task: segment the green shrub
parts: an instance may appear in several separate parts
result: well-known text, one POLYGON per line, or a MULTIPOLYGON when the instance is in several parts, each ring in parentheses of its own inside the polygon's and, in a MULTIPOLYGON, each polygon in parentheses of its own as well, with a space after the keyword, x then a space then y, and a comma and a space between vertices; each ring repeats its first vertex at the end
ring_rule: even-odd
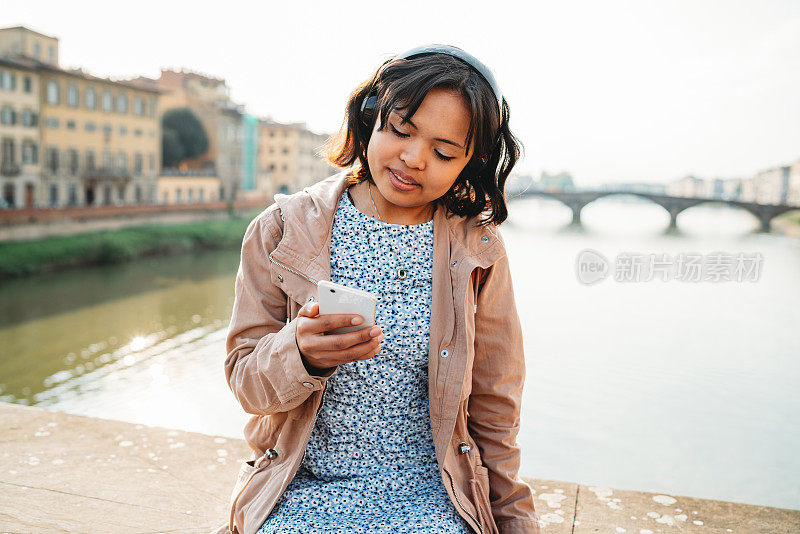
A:
POLYGON ((144 256, 183 253, 197 250, 216 249, 239 249, 247 225, 258 212, 253 212, 241 218, 195 223, 183 225, 140 226, 113 231, 103 231, 71 236, 47 238, 33 241, 0 243, 0 279, 23 276, 77 266, 120 263, 144 256))

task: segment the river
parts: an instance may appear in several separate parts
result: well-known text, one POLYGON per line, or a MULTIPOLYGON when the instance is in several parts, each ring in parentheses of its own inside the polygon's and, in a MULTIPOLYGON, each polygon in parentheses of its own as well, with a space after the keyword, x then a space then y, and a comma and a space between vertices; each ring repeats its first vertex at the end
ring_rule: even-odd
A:
MULTIPOLYGON (((571 212, 553 201, 534 199, 516 200, 510 204, 511 217, 501 228, 510 259, 516 301, 524 331, 527 371, 519 445, 523 448, 521 475, 595 485, 800 509, 800 269, 800 240, 755 232, 756 220, 745 212, 719 206, 697 206, 678 217, 678 232, 665 232, 669 216, 658 206, 624 197, 597 200, 582 211, 583 228, 570 229, 571 212), (709 256, 714 253, 760 255, 757 274, 743 281, 617 280, 613 271, 619 258, 644 254, 709 256), (612 275, 591 285, 578 277, 575 261, 585 251, 607 258, 612 275)), ((238 252, 226 251, 134 261, 129 264, 73 271, 4 282, 0 286, 0 400, 67 412, 240 438, 246 417, 230 392, 223 373, 225 330, 230 316, 238 252)))

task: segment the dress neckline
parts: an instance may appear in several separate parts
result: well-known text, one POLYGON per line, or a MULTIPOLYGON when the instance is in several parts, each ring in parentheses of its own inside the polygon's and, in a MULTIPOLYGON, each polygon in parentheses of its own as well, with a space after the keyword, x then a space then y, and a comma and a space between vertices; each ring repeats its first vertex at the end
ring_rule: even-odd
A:
POLYGON ((433 225, 433 219, 425 222, 411 225, 401 224, 396 224, 382 221, 371 216, 363 212, 356 207, 351 200, 349 194, 350 187, 347 187, 343 193, 342 197, 342 201, 348 209, 356 213, 361 217, 380 225, 383 225, 389 227, 413 229, 423 229, 433 225))

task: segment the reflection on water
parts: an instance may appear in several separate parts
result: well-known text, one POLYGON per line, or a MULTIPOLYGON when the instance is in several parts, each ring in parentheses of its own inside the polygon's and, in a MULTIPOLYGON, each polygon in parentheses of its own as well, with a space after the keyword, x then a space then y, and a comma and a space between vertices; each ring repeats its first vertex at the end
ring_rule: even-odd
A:
MULTIPOLYGON (((510 220, 501 228, 510 256, 517 305, 525 333, 525 353, 528 364, 521 434, 523 475, 800 509, 800 479, 799 360, 800 240, 755 233, 756 220, 745 212, 719 206, 698 206, 679 215, 677 231, 667 231, 669 217, 661 207, 616 196, 591 204, 582 211, 583 228, 570 228, 571 211, 556 202, 530 199, 512 202, 510 220), (761 279, 754 283, 614 282, 613 277, 591 287, 579 283, 575 276, 575 257, 588 247, 611 259, 621 252, 658 253, 760 252, 765 259, 761 279)), ((230 393, 223 373, 225 331, 231 309, 238 251, 136 261, 130 264, 14 281, 0 288, 0 398, 70 412, 238 437, 247 418, 230 393)))

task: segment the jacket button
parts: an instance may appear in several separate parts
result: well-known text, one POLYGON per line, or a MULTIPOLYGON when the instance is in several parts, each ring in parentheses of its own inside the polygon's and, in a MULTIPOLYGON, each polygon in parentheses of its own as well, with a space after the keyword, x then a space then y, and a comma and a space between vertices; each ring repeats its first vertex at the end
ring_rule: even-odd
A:
POLYGON ((268 459, 272 459, 278 456, 278 452, 274 449, 267 449, 266 454, 266 456, 268 459))
POLYGON ((471 446, 464 442, 463 442, 459 444, 459 450, 460 454, 465 454, 471 450, 471 446))
POLYGON ((440 352, 441 357, 445 358, 449 356, 449 352, 447 349, 445 349, 440 352))
POLYGON ((278 274, 277 277, 280 282, 283 282, 283 278, 282 275, 278 274))
POLYGON ((458 260, 454 261, 451 263, 451 267, 453 267, 457 265, 457 261, 458 260))
POLYGON ((481 240, 483 243, 487 243, 489 241, 489 237, 487 236, 483 236, 481 239, 481 240))
POLYGON ((310 382, 303 382, 303 384, 306 388, 311 389, 315 388, 314 387, 314 384, 310 382))

